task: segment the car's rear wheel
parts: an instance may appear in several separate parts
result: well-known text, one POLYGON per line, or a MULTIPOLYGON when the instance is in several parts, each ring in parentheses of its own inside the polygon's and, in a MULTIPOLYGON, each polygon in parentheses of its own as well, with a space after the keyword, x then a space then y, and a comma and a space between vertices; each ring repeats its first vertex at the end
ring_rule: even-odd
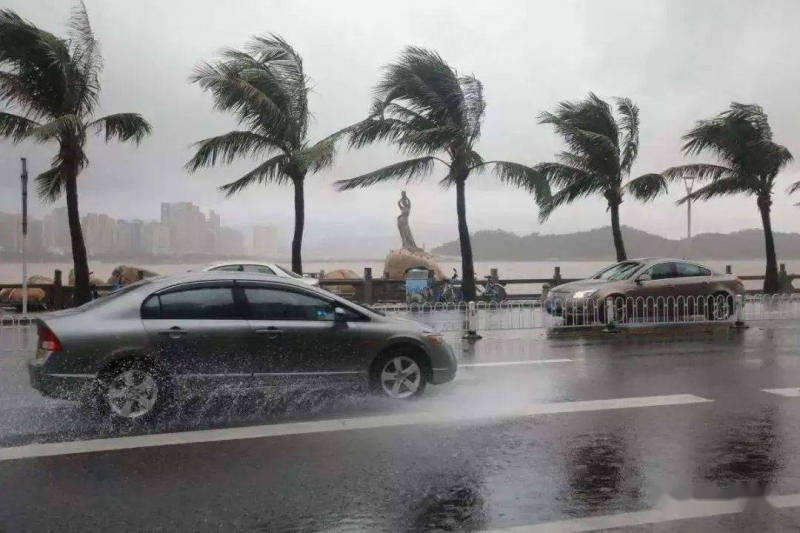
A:
POLYGON ((115 365, 104 372, 101 376, 95 403, 103 412, 120 421, 144 421, 150 419, 163 409, 171 396, 168 382, 162 374, 152 365, 139 360, 132 360, 115 365))
POLYGON ((428 378, 428 368, 422 358, 411 350, 392 350, 381 356, 374 366, 373 383, 373 389, 377 392, 393 399, 403 400, 419 396, 426 389, 428 378))

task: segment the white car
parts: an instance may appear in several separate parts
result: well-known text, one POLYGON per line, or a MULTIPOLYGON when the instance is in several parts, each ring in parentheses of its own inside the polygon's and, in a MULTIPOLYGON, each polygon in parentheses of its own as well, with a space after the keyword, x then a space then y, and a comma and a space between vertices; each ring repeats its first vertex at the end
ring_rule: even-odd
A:
POLYGON ((298 279, 311 286, 318 287, 320 282, 315 278, 301 276, 283 267, 274 263, 270 263, 254 261, 227 261, 210 264, 202 269, 204 271, 223 271, 252 272, 265 274, 269 274, 285 278, 298 279))

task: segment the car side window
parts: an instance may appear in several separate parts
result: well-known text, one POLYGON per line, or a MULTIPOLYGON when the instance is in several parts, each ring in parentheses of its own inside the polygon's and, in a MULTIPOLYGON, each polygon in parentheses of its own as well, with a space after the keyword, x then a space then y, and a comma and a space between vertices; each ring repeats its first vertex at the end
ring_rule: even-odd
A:
POLYGON ((334 321, 334 306, 331 302, 298 292, 267 288, 246 287, 244 291, 250 310, 250 318, 257 320, 293 320, 316 321, 334 321))
POLYGON ((213 268, 212 271, 236 272, 240 272, 243 271, 243 266, 241 265, 224 265, 226 266, 222 266, 215 268, 213 268))
POLYGON ((659 280, 672 278, 676 277, 675 270, 675 263, 659 263, 649 268, 646 272, 650 277, 651 280, 659 280))
POLYGON ((233 320, 242 318, 239 314, 231 287, 197 287, 153 296, 146 301, 142 308, 142 318, 221 320, 233 320))
POLYGON ((677 271, 679 277, 688 277, 709 276, 711 275, 711 271, 701 266, 689 263, 677 263, 677 271))
POLYGON ((244 265, 244 271, 247 272, 255 273, 270 274, 274 275, 276 273, 271 269, 263 265, 244 265))

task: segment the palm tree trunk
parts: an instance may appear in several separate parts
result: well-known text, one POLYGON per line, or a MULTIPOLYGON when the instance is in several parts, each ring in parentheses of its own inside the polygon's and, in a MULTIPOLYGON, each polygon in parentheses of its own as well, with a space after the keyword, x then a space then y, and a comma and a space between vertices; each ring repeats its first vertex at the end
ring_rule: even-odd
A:
POLYGON ((778 269, 776 253, 773 235, 771 225, 771 218, 770 214, 771 208, 771 198, 768 196, 759 196, 757 201, 762 220, 765 240, 766 264, 766 269, 763 289, 766 294, 773 294, 779 291, 778 269))
POLYGON ((294 234, 292 242, 292 271, 298 274, 302 275, 302 243, 304 228, 304 176, 293 178, 294 192, 294 201, 295 219, 294 234))
POLYGON ((77 173, 73 171, 66 181, 66 201, 75 276, 75 283, 74 304, 80 305, 91 300, 89 271, 86 247, 81 226, 78 202, 77 183, 77 173))
POLYGON ((617 261, 625 261, 627 258, 620 226, 619 215, 619 208, 620 202, 611 200, 613 201, 609 201, 609 207, 611 214, 611 222, 614 244, 616 252, 617 261))
POLYGON ((462 264, 462 290, 463 296, 466 301, 475 301, 474 267, 470 236, 467 223, 466 215, 465 186, 466 176, 463 178, 457 178, 456 183, 458 228, 461 254, 462 264))

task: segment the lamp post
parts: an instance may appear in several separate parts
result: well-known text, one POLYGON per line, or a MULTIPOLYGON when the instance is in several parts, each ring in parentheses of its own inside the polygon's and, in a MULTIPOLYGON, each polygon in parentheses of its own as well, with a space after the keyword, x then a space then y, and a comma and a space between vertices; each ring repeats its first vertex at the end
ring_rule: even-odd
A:
MULTIPOLYGON (((687 203, 687 245, 686 258, 689 259, 691 255, 692 247, 692 215, 691 208, 692 202, 691 198, 688 198, 687 203)), ((683 178, 687 197, 692 193, 694 185, 695 176, 684 176, 683 178)))
POLYGON ((21 165, 22 169, 21 174, 22 196, 22 278, 22 314, 27 316, 28 306, 28 292, 27 287, 28 283, 27 268, 26 251, 27 245, 26 241, 27 235, 27 188, 28 182, 27 163, 26 158, 21 158, 21 165))

